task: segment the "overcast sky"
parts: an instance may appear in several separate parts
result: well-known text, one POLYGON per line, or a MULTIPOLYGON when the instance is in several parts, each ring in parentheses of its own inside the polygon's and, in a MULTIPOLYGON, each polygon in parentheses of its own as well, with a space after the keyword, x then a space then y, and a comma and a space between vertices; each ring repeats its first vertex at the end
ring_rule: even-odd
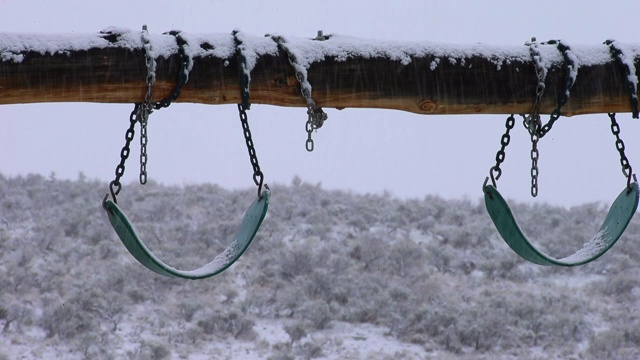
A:
MULTIPOLYGON (((363 38, 403 41, 429 41, 459 44, 483 43, 518 46, 534 36, 541 40, 562 38, 569 44, 597 45, 609 38, 638 44, 636 19, 640 9, 638 0, 588 1, 370 1, 194 1, 123 1, 54 1, 0 0, 0 32, 94 33, 112 25, 138 30, 146 23, 152 34, 177 29, 190 33, 229 33, 236 28, 256 36, 272 33, 298 37, 314 37, 317 30, 363 38)), ((326 109, 330 120, 314 135, 316 151, 309 153, 304 149, 306 109, 256 105, 248 113, 259 159, 268 182, 290 183, 295 175, 329 189, 344 189, 362 193, 385 191, 401 197, 419 197, 435 193, 447 198, 481 199, 481 185, 494 159, 504 127, 505 115, 429 116, 386 110, 326 109)), ((0 106, 0 173, 11 175, 55 172, 58 178, 76 179, 79 173, 106 181, 112 180, 132 104, 40 104, 0 106)), ((227 188, 252 187, 251 172, 235 105, 218 106, 177 103, 152 115, 149 126, 149 178, 165 184, 217 183, 227 188)), ((606 114, 559 119, 552 132, 540 142, 540 194, 535 201, 569 206, 594 201, 610 203, 625 186, 606 114)), ((498 187, 505 197, 530 202, 529 138, 518 120, 498 187)), ((627 113, 618 115, 631 164, 640 170, 640 123, 627 113)), ((138 149, 135 145, 124 180, 128 186, 138 186, 138 149)))

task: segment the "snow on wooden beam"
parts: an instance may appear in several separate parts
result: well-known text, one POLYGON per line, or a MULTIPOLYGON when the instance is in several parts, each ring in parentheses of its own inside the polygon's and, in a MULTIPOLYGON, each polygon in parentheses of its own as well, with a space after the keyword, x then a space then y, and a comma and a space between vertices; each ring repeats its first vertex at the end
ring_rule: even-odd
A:
MULTIPOLYGON (((335 108, 381 108, 402 110, 422 114, 495 114, 528 113, 533 107, 537 83, 535 70, 527 45, 497 46, 483 44, 455 45, 426 42, 401 42, 366 40, 334 35, 323 40, 285 37, 287 46, 307 72, 312 89, 312 97, 319 106, 335 108)), ((95 34, 26 34, 0 33, 0 104, 67 102, 132 103, 143 101, 146 90, 145 54, 140 32, 111 28, 95 34)), ((178 101, 208 104, 234 104, 240 102, 239 77, 234 41, 231 34, 182 34, 188 44, 186 51, 193 59, 193 67, 178 101)), ((628 78, 620 65, 611 58, 608 45, 600 44, 585 46, 569 44, 580 64, 569 102, 562 108, 565 115, 631 111, 627 78, 637 79, 633 74, 628 78)), ((301 107, 306 105, 288 57, 271 38, 242 34, 251 75, 251 103, 301 107)), ((180 70, 180 59, 175 37, 169 34, 150 34, 152 53, 157 62, 157 82, 154 88, 154 101, 166 97, 174 87, 180 70)), ((539 45, 540 50, 548 75, 540 113, 552 113, 563 86, 563 57, 555 45, 539 45)), ((626 44, 622 49, 638 70, 640 46, 626 44)))

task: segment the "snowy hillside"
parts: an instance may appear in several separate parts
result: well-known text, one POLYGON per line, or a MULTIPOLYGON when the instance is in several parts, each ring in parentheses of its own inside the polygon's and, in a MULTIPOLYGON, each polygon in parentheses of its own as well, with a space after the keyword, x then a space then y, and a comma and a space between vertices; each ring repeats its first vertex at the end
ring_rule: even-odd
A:
MULTIPOLYGON (((108 186, 81 178, 74 182, 34 176, 0 179, 0 360, 17 359, 547 359, 640 359, 640 218, 633 219, 626 233, 611 251, 595 262, 578 268, 564 269, 535 266, 520 260, 499 238, 481 202, 468 200, 444 200, 436 196, 403 201, 388 195, 361 195, 332 191, 294 179, 290 186, 273 185, 270 210, 253 244, 239 262, 220 275, 207 280, 187 281, 158 276, 139 265, 117 239, 100 204, 108 186)), ((144 187, 134 184, 125 186, 118 200, 150 247, 160 257, 178 268, 194 268, 211 260, 225 245, 255 195, 255 189, 231 192, 213 185, 166 187, 151 182, 144 187)), ((560 256, 579 248, 598 228, 607 212, 604 204, 589 204, 569 209, 540 205, 516 205, 512 206, 526 232, 550 253, 560 256)))

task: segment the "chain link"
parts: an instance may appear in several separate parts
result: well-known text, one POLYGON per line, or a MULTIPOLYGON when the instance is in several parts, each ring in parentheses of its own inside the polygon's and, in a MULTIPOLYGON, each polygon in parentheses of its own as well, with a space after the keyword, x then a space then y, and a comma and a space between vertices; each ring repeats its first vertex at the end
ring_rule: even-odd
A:
POLYGON ((622 169, 622 173, 627 179, 627 187, 630 192, 631 189, 631 182, 633 177, 634 177, 632 168, 626 155, 625 154, 625 145, 623 141, 619 136, 620 132, 620 128, 617 122, 615 113, 607 113, 611 121, 611 129, 612 133, 616 138, 615 144, 618 151, 620 155, 620 162, 622 169))
POLYGON ((167 107, 180 96, 182 88, 188 80, 189 74, 193 64, 193 59, 187 55, 185 48, 188 44, 178 31, 172 31, 168 34, 174 36, 179 47, 178 51, 181 63, 181 70, 178 76, 177 83, 170 95, 158 102, 153 103, 153 87, 156 81, 156 62, 152 52, 152 47, 146 25, 143 27, 142 38, 145 51, 145 60, 147 68, 147 91, 144 102, 141 107, 139 119, 140 125, 140 171, 139 180, 142 185, 147 184, 147 168, 148 156, 147 152, 148 138, 148 133, 147 129, 149 116, 153 111, 167 107))
MULTIPOLYGON (((277 44, 279 49, 287 55, 289 62, 295 70, 296 79, 300 85, 301 93, 306 102, 308 118, 305 127, 307 134, 306 146, 307 151, 312 152, 314 149, 314 141, 312 138, 313 131, 322 127, 324 123, 328 118, 328 116, 320 106, 319 108, 311 97, 311 93, 312 87, 308 80, 306 69, 298 63, 295 56, 288 47, 283 37, 272 35, 265 35, 271 37, 277 44)), ((319 32, 315 40, 323 40, 327 38, 319 32)))
POLYGON ((531 133, 533 128, 539 128, 541 125, 541 120, 539 115, 542 97, 546 87, 546 82, 547 70, 542 61, 542 57, 535 37, 529 42, 524 44, 529 46, 529 51, 534 64, 537 81, 536 90, 536 94, 533 111, 530 115, 526 116, 522 115, 524 119, 523 123, 526 129, 531 133))
POLYGON ((253 178, 254 182, 259 188, 258 194, 260 194, 263 183, 264 177, 262 172, 260 168, 251 133, 248 122, 248 118, 247 113, 245 108, 242 104, 238 104, 238 108, 244 137, 249 155, 250 160, 253 170, 253 178))
POLYGON ((147 26, 144 25, 141 37, 145 51, 145 61, 147 69, 147 91, 144 102, 141 106, 139 119, 140 125, 140 169, 139 180, 140 184, 145 185, 147 182, 147 163, 148 159, 147 150, 148 138, 147 131, 147 127, 149 115, 153 112, 153 86, 156 80, 156 62, 152 52, 152 48, 148 34, 147 26))
MULTIPOLYGON (((148 117, 153 111, 168 106, 179 97, 182 87, 188 80, 189 73, 193 65, 191 57, 186 54, 185 47, 187 43, 177 30, 169 33, 176 37, 179 46, 179 50, 182 66, 177 85, 168 97, 158 102, 154 103, 152 99, 153 95, 153 86, 156 80, 156 63, 152 53, 152 48, 148 34, 147 26, 144 24, 141 36, 145 53, 145 62, 147 69, 147 91, 144 102, 134 104, 134 109, 130 115, 130 125, 125 134, 125 144, 122 149, 120 155, 120 162, 117 166, 115 172, 115 178, 109 185, 111 197, 113 198, 114 203, 117 203, 117 196, 122 189, 122 185, 119 179, 124 175, 125 169, 125 163, 129 156, 130 152, 130 145, 134 138, 135 134, 135 124, 139 122, 141 126, 141 131, 140 144, 141 148, 140 157, 140 183, 144 185, 147 181, 147 173, 146 169, 148 157, 147 152, 148 138, 147 133, 148 117)), ((109 194, 107 194, 103 201, 103 207, 106 209, 104 204, 109 194)))
POLYGON ((147 133, 147 121, 148 117, 142 116, 140 124, 141 124, 140 133, 140 169, 139 180, 140 184, 145 185, 147 182, 147 163, 148 159, 147 152, 147 144, 148 140, 147 133))
POLYGON ((309 115, 309 119, 307 121, 305 125, 305 129, 307 133, 307 138, 305 146, 307 151, 312 152, 314 149, 314 140, 312 139, 312 135, 314 130, 313 123, 311 117, 311 115, 309 115))
MULTIPOLYGON (((237 30, 232 32, 236 48, 236 55, 238 59, 238 69, 240 81, 241 98, 242 102, 238 106, 239 115, 247 148, 249 155, 251 165, 253 169, 253 180, 258 188, 258 197, 262 197, 262 191, 264 180, 264 176, 261 170, 252 138, 252 135, 249 127, 247 111, 250 107, 250 70, 247 66, 247 59, 243 52, 244 48, 243 42, 239 38, 237 30)), ((264 186, 268 189, 268 185, 264 186)))
POLYGON ((561 113, 560 108, 558 107, 551 113, 549 121, 546 124, 539 126, 537 131, 540 138, 544 137, 551 129, 555 123, 560 117, 561 113))
POLYGON ((181 70, 178 76, 177 83, 170 95, 154 104, 156 110, 167 107, 180 96, 182 88, 188 81, 189 74, 193 66, 193 60, 186 52, 185 48, 188 44, 186 40, 182 36, 180 31, 171 31, 167 34, 174 36, 179 47, 178 51, 180 58, 181 65, 181 70))
POLYGON ((531 157, 532 162, 531 171, 531 193, 532 197, 536 197, 538 194, 538 182, 539 170, 538 166, 539 152, 537 146, 539 139, 538 135, 536 130, 531 133, 531 144, 532 142, 531 157))
POLYGON ((490 168, 489 174, 490 176, 486 178, 483 186, 483 190, 485 188, 490 177, 493 187, 497 188, 496 181, 501 177, 502 173, 500 166, 504 161, 506 156, 505 149, 509 144, 511 139, 510 135, 510 131, 514 128, 515 123, 515 119, 512 113, 506 120, 505 127, 506 129, 504 133, 501 138, 501 147, 496 154, 495 161, 496 159, 496 164, 490 168))
MULTIPOLYGON (((125 163, 129 156, 130 152, 130 145, 135 136, 135 126, 138 121, 138 116, 139 118, 142 104, 136 103, 133 110, 130 115, 130 125, 125 134, 125 144, 121 150, 120 155, 120 163, 116 166, 115 173, 115 178, 109 185, 110 192, 113 202, 117 204, 117 200, 116 196, 120 193, 122 186, 120 179, 124 174, 125 170, 125 163)), ((108 195, 103 199, 103 207, 108 195)))
MULTIPOLYGON (((534 64, 537 80, 536 91, 536 95, 533 112, 527 116, 522 115, 524 126, 530 134, 532 146, 530 154, 532 165, 530 170, 531 180, 531 196, 536 197, 538 193, 538 182, 539 170, 538 166, 539 152, 537 145, 540 137, 539 132, 543 127, 540 115, 541 100, 546 87, 547 70, 543 63, 541 54, 536 39, 532 38, 531 42, 526 43, 529 47, 530 54, 534 64)), ((552 126, 555 119, 552 113, 550 124, 552 126)))
POLYGON ((635 67, 628 57, 623 53, 622 49, 617 46, 616 45, 614 40, 608 40, 604 43, 609 46, 611 56, 619 65, 622 70, 623 75, 626 77, 627 83, 627 91, 628 91, 632 108, 632 117, 635 119, 639 118, 637 86, 637 81, 632 80, 635 75, 635 67))
POLYGON ((145 98, 145 102, 152 102, 153 92, 153 86, 156 81, 156 62, 152 52, 152 47, 149 36, 148 31, 147 25, 144 25, 142 30, 141 37, 143 43, 143 47, 145 51, 145 61, 147 69, 147 92, 145 98))
POLYGON ((236 48, 236 56, 238 60, 238 69, 240 82, 241 102, 243 106, 243 110, 250 110, 250 70, 247 66, 247 59, 245 53, 244 55, 245 46, 242 41, 239 37, 239 31, 235 29, 232 33, 234 40, 236 48))
POLYGON ((564 73, 563 84, 563 90, 558 98, 558 108, 564 106, 569 99, 571 90, 576 81, 579 68, 578 60, 568 45, 561 40, 551 40, 546 43, 548 44, 557 46, 558 51, 560 51, 563 57, 563 69, 564 73))
POLYGON ((531 196, 536 197, 538 193, 538 181, 539 173, 538 162, 540 154, 538 148, 538 142, 542 138, 550 131, 555 123, 561 117, 561 109, 569 99, 570 91, 574 84, 577 77, 578 67, 577 59, 568 45, 564 44, 561 40, 552 40, 542 44, 556 45, 558 49, 562 54, 564 60, 563 65, 564 74, 563 89, 558 99, 557 106, 551 114, 548 122, 543 125, 539 114, 542 96, 544 94, 547 71, 543 64, 541 54, 535 38, 532 38, 531 42, 527 42, 534 65, 538 82, 536 88, 536 95, 533 112, 529 116, 522 115, 524 127, 528 130, 531 138, 532 147, 530 155, 532 163, 531 170, 531 196))
POLYGON ((538 128, 538 134, 539 138, 543 138, 551 129, 556 121, 561 117, 561 108, 565 105, 569 98, 571 90, 576 80, 579 66, 577 60, 570 47, 560 40, 550 40, 545 44, 556 45, 558 49, 562 54, 564 60, 563 65, 564 74, 563 89, 558 99, 557 106, 552 113, 548 122, 542 126, 538 128))
POLYGON ((147 129, 148 120, 150 113, 153 111, 151 103, 144 103, 140 104, 140 113, 139 117, 140 127, 140 169, 139 180, 140 184, 145 185, 147 182, 147 164, 148 160, 147 149, 148 140, 147 129))

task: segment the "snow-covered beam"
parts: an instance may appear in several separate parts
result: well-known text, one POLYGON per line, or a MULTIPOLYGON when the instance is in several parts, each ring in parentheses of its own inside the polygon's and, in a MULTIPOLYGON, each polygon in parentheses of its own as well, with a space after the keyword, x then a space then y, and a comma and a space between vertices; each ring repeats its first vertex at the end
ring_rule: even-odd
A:
MULTIPOLYGON (((538 78, 527 45, 499 46, 482 44, 455 45, 426 42, 398 42, 360 39, 334 35, 315 39, 284 37, 287 47, 307 73, 312 89, 311 96, 319 106, 337 108, 378 108, 395 109, 424 114, 503 114, 532 112, 538 78)), ((36 34, 0 33, 0 104, 51 102, 83 102, 128 103, 143 101, 146 91, 145 52, 139 31, 111 28, 95 34, 36 34)), ((634 73, 626 75, 619 62, 613 61, 608 45, 570 45, 579 66, 569 100, 562 110, 565 115, 631 111, 628 78, 636 84, 640 45, 618 44, 634 73)), ((180 34, 187 42, 185 49, 194 62, 188 79, 177 101, 210 104, 231 104, 240 102, 239 78, 234 39, 231 34, 180 34)), ((254 36, 241 33, 251 77, 251 103, 306 107, 293 67, 288 57, 270 37, 254 36)), ((175 85, 181 65, 176 38, 169 34, 149 34, 151 51, 157 62, 154 101, 166 97, 175 85)), ((559 93, 563 91, 563 57, 555 45, 539 45, 542 62, 547 70, 546 89, 541 104, 541 113, 550 113, 555 109, 559 93)))

